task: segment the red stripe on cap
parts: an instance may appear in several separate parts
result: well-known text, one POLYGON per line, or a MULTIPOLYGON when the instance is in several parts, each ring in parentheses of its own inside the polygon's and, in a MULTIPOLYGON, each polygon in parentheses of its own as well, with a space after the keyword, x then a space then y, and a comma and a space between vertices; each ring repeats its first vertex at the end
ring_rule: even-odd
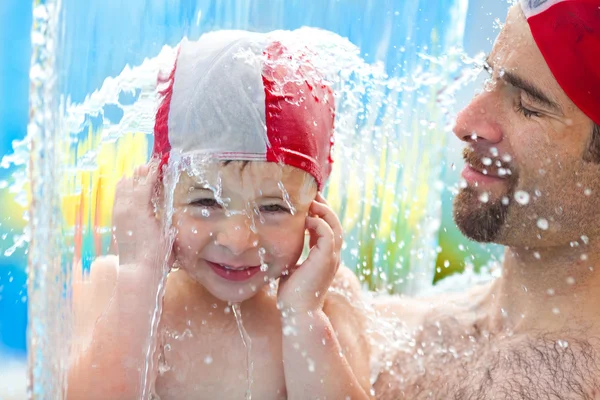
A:
POLYGON ((168 82, 168 86, 158 94, 162 96, 162 100, 157 111, 156 116, 154 130, 154 134, 153 157, 160 159, 159 171, 162 171, 162 166, 168 163, 171 147, 169 139, 169 128, 168 123, 174 84, 178 58, 179 58, 179 50, 178 50, 173 68, 166 81, 163 76, 158 75, 157 85, 162 85, 168 82))
POLYGON ((297 56, 301 59, 290 62, 295 56, 290 55, 281 43, 275 41, 264 51, 267 58, 263 71, 263 82, 265 90, 265 105, 268 145, 266 157, 268 161, 286 164, 303 170, 314 176, 320 191, 331 171, 332 166, 331 149, 332 150, 335 113, 334 97, 331 88, 324 84, 310 64, 301 54, 297 56))
POLYGON ((531 17, 528 20, 532 34, 549 67, 558 83, 575 105, 596 123, 600 125, 600 0, 568 0, 556 4, 545 11, 531 17))

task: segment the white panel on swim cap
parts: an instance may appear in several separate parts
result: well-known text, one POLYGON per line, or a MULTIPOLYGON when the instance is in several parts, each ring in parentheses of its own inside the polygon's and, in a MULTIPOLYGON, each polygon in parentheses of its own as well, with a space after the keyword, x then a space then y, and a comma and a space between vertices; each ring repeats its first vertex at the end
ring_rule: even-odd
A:
POLYGON ((532 16, 536 15, 545 11, 554 5, 561 2, 566 0, 520 0, 520 4, 523 11, 527 19, 532 16))
POLYGON ((265 93, 262 78, 262 56, 266 43, 266 35, 241 31, 217 31, 203 35, 198 41, 191 42, 186 39, 182 41, 176 69, 169 118, 169 139, 173 150, 178 150, 184 153, 210 153, 220 159, 265 159, 268 144, 265 111, 265 93))

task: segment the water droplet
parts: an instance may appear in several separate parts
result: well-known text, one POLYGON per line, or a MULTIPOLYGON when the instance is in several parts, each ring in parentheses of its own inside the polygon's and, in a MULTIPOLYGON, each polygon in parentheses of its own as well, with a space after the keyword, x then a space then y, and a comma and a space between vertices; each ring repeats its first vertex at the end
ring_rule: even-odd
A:
POLYGON ((567 341, 560 339, 558 340, 557 341, 557 345, 562 348, 567 348, 569 345, 568 341, 567 341))
POLYGON ((538 259, 538 261, 541 257, 540 253, 536 251, 533 254, 534 258, 538 259))
POLYGON ((538 228, 543 230, 547 230, 549 226, 549 224, 547 220, 543 218, 541 218, 537 220, 537 226, 538 228))
POLYGON ((202 209, 201 211, 201 215, 204 217, 209 217, 210 215, 210 211, 206 209, 202 209))
POLYGON ((209 355, 208 355, 204 358, 204 362, 207 366, 208 365, 212 364, 213 360, 213 358, 209 355))
POLYGON ((556 315, 560 314, 560 312, 559 308, 555 307, 552 309, 552 313, 556 315))
POLYGON ((489 200, 489 194, 488 192, 484 192, 480 194, 479 199, 482 203, 487 203, 489 200))
POLYGON ((572 285, 576 284, 575 283, 575 279, 572 277, 568 277, 566 280, 567 284, 572 285))
POLYGON ((524 191, 523 191, 520 190, 515 193, 514 197, 517 202, 522 205, 526 205, 529 203, 530 197, 529 193, 524 191))
POLYGON ((314 361, 310 358, 307 358, 308 366, 309 373, 310 372, 314 372, 315 370, 315 365, 314 361))
POLYGON ((129 230, 126 232, 127 236, 133 236, 133 231, 129 230))
POLYGON ((282 332, 284 336, 289 336, 294 335, 292 336, 297 336, 297 330, 293 326, 289 324, 285 324, 282 329, 282 332))
POLYGON ((592 190, 588 188, 587 187, 584 191, 584 193, 586 196, 590 196, 592 194, 592 190))
POLYGON ((490 166, 492 164, 492 160, 491 159, 487 157, 483 157, 482 159, 482 163, 486 166, 490 166))
POLYGON ((581 238, 582 242, 587 245, 588 243, 589 245, 589 239, 586 235, 582 235, 581 238))
POLYGON ((554 296, 555 292, 556 291, 552 288, 548 288, 550 289, 547 289, 546 293, 548 294, 546 295, 553 296, 554 296))
POLYGON ((502 205, 507 206, 509 205, 510 201, 510 200, 507 196, 503 196, 501 200, 502 205))
POLYGON ((260 271, 265 272, 267 272, 269 268, 267 264, 266 263, 262 263, 260 267, 260 271))

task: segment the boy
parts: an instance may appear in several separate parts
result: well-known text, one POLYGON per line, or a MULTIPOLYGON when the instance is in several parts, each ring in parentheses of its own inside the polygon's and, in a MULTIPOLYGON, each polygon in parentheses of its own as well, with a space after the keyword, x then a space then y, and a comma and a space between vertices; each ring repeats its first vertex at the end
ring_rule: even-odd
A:
POLYGON ((351 303, 360 290, 356 277, 344 268, 338 270, 342 236, 340 221, 319 194, 330 172, 334 113, 334 96, 302 52, 293 52, 267 35, 237 31, 221 31, 205 35, 196 42, 183 41, 156 118, 153 162, 136 170, 132 179, 122 179, 117 188, 113 222, 119 257, 108 257, 94 262, 85 290, 74 287, 74 307, 85 310, 85 315, 76 312, 74 358, 68 378, 68 399, 133 399, 157 396, 163 399, 362 399, 369 398, 369 351, 363 319, 351 303), (157 296, 163 281, 165 260, 168 270, 157 335, 150 335, 157 296), (158 216, 171 221, 175 236, 171 243, 161 229, 158 216), (310 233, 310 253, 298 266, 306 231, 310 233), (165 189, 162 197, 173 201, 156 202, 151 197, 163 178, 165 189), (173 170, 181 171, 171 188, 169 182, 173 170))

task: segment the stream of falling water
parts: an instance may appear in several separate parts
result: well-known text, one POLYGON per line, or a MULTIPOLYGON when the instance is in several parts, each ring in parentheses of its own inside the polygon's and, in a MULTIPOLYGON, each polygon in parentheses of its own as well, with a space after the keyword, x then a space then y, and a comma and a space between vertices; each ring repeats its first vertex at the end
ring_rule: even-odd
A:
POLYGON ((245 398, 247 400, 251 400, 252 398, 251 389, 253 381, 253 374, 254 364, 252 360, 251 353, 252 346, 251 345, 251 340, 243 324, 240 303, 232 303, 232 309, 236 320, 237 326, 245 348, 246 348, 246 358, 247 380, 247 388, 245 398))

